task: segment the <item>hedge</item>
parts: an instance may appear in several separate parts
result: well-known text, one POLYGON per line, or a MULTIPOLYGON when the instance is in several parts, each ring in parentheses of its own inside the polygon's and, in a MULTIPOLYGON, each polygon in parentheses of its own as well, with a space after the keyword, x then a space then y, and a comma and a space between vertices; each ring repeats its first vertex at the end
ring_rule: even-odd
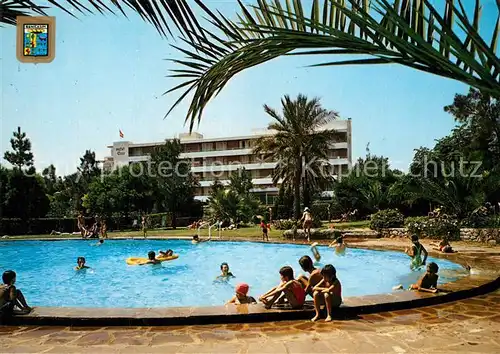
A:
POLYGON ((404 216, 399 210, 395 209, 388 209, 384 210, 381 210, 371 215, 370 229, 379 231, 386 228, 398 228, 403 226, 404 222, 404 216))

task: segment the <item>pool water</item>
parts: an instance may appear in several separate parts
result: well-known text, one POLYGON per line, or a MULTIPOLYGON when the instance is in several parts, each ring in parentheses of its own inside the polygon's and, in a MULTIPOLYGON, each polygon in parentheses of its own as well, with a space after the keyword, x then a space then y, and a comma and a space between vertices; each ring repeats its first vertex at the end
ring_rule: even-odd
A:
MULTIPOLYGON (((250 294, 256 298, 280 282, 279 268, 285 265, 291 265, 297 276, 303 273, 297 261, 303 255, 312 256, 310 248, 304 245, 272 244, 245 242, 211 242, 194 245, 189 241, 179 240, 124 240, 106 241, 102 246, 95 246, 95 241, 74 240, 70 241, 14 241, 0 242, 0 272, 11 269, 17 272, 17 285, 25 294, 29 303, 35 306, 98 307, 124 307, 128 308, 147 307, 201 306, 222 305, 233 296, 235 284, 246 281, 250 286, 250 294), (149 250, 172 249, 180 257, 176 260, 159 265, 129 266, 124 261, 129 257, 146 257, 149 250), (227 262, 235 278, 225 282, 213 282, 219 274, 221 262, 227 262), (84 256, 90 269, 78 272, 74 270, 78 256, 84 256)), ((406 287, 422 276, 424 270, 412 272, 409 267, 409 257, 400 252, 348 249, 344 257, 337 256, 332 249, 319 246, 322 257, 319 266, 330 263, 336 267, 338 277, 342 284, 343 297, 392 292, 392 286, 402 284, 406 287)), ((446 260, 429 258, 428 262, 435 261, 440 267, 439 283, 448 282, 466 274, 461 266, 446 260)))

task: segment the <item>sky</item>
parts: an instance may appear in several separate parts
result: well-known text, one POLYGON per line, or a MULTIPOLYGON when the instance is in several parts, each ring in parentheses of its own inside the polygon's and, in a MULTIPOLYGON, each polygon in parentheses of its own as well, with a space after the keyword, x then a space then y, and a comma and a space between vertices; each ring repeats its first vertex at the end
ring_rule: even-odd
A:
MULTIPOLYGON (((180 41, 162 38, 154 28, 134 14, 128 17, 110 15, 79 15, 77 20, 55 8, 48 11, 57 18, 56 57, 51 64, 26 64, 16 61, 16 27, 0 27, 0 124, 1 152, 9 150, 12 133, 19 125, 31 140, 37 170, 55 164, 58 176, 75 172, 80 158, 87 149, 95 151, 98 158, 111 155, 107 146, 120 139, 119 130, 124 133, 124 139, 135 143, 161 141, 188 130, 184 120, 187 109, 187 102, 176 109, 164 120, 164 115, 178 96, 162 94, 182 81, 166 77, 176 64, 164 59, 183 58, 170 44, 180 41)), ((416 149, 421 146, 432 147, 436 140, 449 134, 455 125, 453 117, 443 111, 444 106, 452 103, 455 94, 468 92, 467 85, 395 65, 379 66, 348 66, 312 68, 306 66, 328 59, 319 57, 287 57, 277 59, 239 74, 226 87, 208 106, 201 123, 194 129, 208 137, 218 137, 249 134, 252 130, 266 127, 270 120, 263 110, 263 103, 279 109, 281 97, 286 94, 293 96, 302 93, 310 97, 319 97, 324 107, 338 112, 342 118, 352 118, 352 137, 353 159, 364 155, 368 142, 371 153, 388 157, 393 167, 406 170, 416 149)), ((494 1, 484 1, 483 28, 490 33, 498 12, 494 1)), ((210 1, 211 6, 232 17, 237 8, 233 1, 210 1)))

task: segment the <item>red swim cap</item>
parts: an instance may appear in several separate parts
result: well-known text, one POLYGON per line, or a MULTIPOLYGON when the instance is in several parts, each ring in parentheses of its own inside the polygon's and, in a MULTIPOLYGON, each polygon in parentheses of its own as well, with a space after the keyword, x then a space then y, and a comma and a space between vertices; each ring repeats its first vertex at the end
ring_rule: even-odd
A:
POLYGON ((245 283, 241 283, 237 285, 235 289, 236 291, 236 293, 246 296, 249 290, 249 285, 245 283))

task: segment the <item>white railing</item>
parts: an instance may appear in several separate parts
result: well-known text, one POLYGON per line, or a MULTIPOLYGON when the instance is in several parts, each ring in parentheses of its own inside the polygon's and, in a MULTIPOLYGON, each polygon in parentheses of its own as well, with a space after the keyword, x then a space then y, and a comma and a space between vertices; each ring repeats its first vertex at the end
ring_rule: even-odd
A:
POLYGON ((221 223, 217 222, 216 223, 210 226, 209 229, 209 238, 213 237, 212 236, 211 233, 211 231, 214 226, 217 227, 217 233, 218 239, 221 239, 221 231, 220 224, 221 223))
POLYGON ((219 222, 217 222, 212 225, 209 224, 209 222, 204 222, 198 227, 197 232, 198 237, 200 237, 200 232, 201 228, 208 226, 208 231, 209 239, 213 238, 212 237, 212 229, 215 227, 217 227, 217 235, 220 240, 221 238, 221 228, 218 226, 220 225, 219 222))

